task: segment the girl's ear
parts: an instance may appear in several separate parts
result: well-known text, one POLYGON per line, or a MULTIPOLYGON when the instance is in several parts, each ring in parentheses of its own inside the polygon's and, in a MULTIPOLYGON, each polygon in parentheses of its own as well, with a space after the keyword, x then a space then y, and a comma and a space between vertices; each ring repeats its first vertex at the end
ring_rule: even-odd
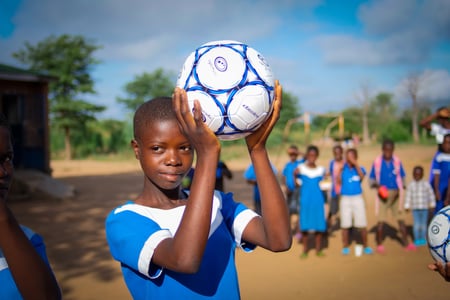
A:
POLYGON ((133 150, 135 154, 135 158, 139 160, 140 158, 140 151, 138 143, 135 139, 132 139, 130 143, 133 150))

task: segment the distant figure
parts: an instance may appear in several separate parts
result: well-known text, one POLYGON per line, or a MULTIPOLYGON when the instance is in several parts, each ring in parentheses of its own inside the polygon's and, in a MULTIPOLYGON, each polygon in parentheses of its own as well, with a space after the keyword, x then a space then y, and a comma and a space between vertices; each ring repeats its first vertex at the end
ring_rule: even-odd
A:
MULTIPOLYGON (((254 210, 259 214, 261 214, 261 199, 260 192, 258 187, 258 183, 257 183, 255 170, 253 164, 250 164, 244 173, 244 178, 248 184, 252 185, 253 187, 253 194, 254 210)), ((273 164, 271 164, 272 171, 275 176, 277 174, 277 170, 273 164)))
MULTIPOLYGON (((282 171, 282 178, 281 176, 282 184, 286 197, 288 207, 290 216, 297 215, 299 214, 299 207, 300 187, 295 183, 296 179, 294 175, 294 172, 298 165, 304 162, 304 158, 298 159, 298 157, 300 154, 298 147, 295 145, 290 145, 287 150, 287 154, 289 158, 289 160, 285 165, 282 171)), ((293 230, 295 237, 299 242, 301 238, 301 234, 298 226, 298 222, 296 222, 296 226, 293 230)))
POLYGON ((426 117, 420 121, 420 125, 430 131, 431 135, 435 136, 436 142, 438 146, 438 151, 441 151, 441 146, 443 142, 443 139, 446 134, 450 134, 450 110, 446 107, 441 107, 436 110, 436 112, 426 117), (435 120, 438 122, 433 122, 435 120))
POLYGON ((330 230, 339 222, 338 218, 340 197, 341 191, 341 182, 337 180, 337 178, 341 172, 344 165, 343 152, 343 147, 340 145, 335 145, 332 150, 334 158, 330 161, 328 170, 331 180, 330 202, 329 200, 330 209, 327 217, 328 229, 330 230))
POLYGON ((435 214, 446 205, 446 198, 448 187, 448 183, 450 176, 450 133, 444 136, 443 142, 441 148, 442 151, 438 153, 435 157, 435 162, 433 166, 432 172, 434 176, 433 186, 436 197, 437 203, 436 201, 435 214))
POLYGON ((355 227, 359 231, 363 246, 363 253, 368 255, 373 254, 373 250, 368 246, 367 235, 367 222, 365 202, 363 197, 362 182, 366 174, 365 168, 360 166, 357 160, 358 156, 357 150, 352 148, 346 151, 346 161, 343 167, 340 171, 337 180, 341 186, 341 228, 343 245, 342 252, 343 255, 350 255, 349 240, 349 232, 351 227, 355 227))
POLYGON ((430 210, 436 206, 435 194, 434 193, 432 187, 428 181, 423 180, 423 175, 424 171, 422 166, 415 166, 413 169, 413 180, 408 185, 406 190, 405 205, 405 210, 412 210, 413 218, 413 226, 414 244, 417 246, 422 246, 427 244, 426 238, 427 230, 428 218, 430 214, 430 210))
POLYGON ((225 191, 224 186, 224 178, 231 179, 232 179, 233 175, 232 173, 225 163, 221 160, 219 160, 218 165, 216 170, 216 174, 215 189, 223 192, 225 191))
POLYGON ((398 223, 401 235, 402 243, 406 251, 417 250, 413 243, 408 243, 407 233, 403 215, 404 203, 404 189, 405 185, 404 181, 405 173, 401 160, 393 154, 395 146, 392 140, 387 139, 382 142, 382 154, 376 157, 372 165, 369 178, 371 187, 378 190, 383 187, 387 192, 386 197, 382 197, 377 192, 376 205, 376 214, 378 218, 376 237, 377 246, 376 251, 381 254, 385 254, 385 249, 383 245, 384 233, 384 226, 387 216, 389 210, 392 216, 398 223))
POLYGON ((299 258, 307 258, 309 250, 308 244, 310 231, 315 233, 315 245, 316 255, 319 257, 325 256, 321 248, 323 234, 326 232, 326 221, 324 205, 325 205, 325 200, 323 191, 321 190, 320 183, 324 178, 326 174, 326 171, 324 167, 316 165, 316 161, 319 155, 319 149, 313 145, 309 145, 305 154, 305 162, 299 165, 294 172, 294 175, 301 180, 300 197, 300 215, 299 226, 302 233, 303 252, 299 258))

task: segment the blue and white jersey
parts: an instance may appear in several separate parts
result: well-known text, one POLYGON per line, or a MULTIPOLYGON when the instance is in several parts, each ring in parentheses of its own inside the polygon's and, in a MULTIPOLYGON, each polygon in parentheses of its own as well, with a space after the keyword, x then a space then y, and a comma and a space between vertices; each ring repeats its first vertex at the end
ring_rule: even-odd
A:
POLYGON ((439 152, 435 157, 432 167, 432 173, 436 175, 437 174, 439 174, 440 178, 439 183, 439 190, 442 192, 440 193, 444 192, 448 185, 448 182, 450 174, 450 154, 448 153, 439 152))
MULTIPOLYGON (((0 299, 6 299, 10 300, 23 299, 13 279, 6 260, 3 253, 0 248, 0 299)), ((43 240, 41 236, 35 233, 27 227, 21 226, 22 229, 27 237, 30 241, 37 252, 48 266, 50 266, 46 255, 45 246, 43 240)))
POLYGON ((134 299, 239 299, 240 295, 235 260, 235 248, 240 247, 249 252, 256 247, 241 240, 242 234, 248 224, 257 214, 240 203, 235 202, 231 193, 224 193, 217 191, 214 194, 210 232, 200 269, 196 274, 184 274, 164 269, 152 263, 152 257, 154 250, 162 240, 173 237, 177 231, 186 206, 182 206, 167 210, 158 209, 136 204, 131 201, 113 210, 108 216, 106 222, 106 235, 112 256, 121 263, 124 279, 134 299))
MULTIPOLYGON (((341 177, 342 181, 341 194, 344 195, 350 196, 362 194, 361 181, 362 183, 362 181, 355 167, 351 168, 347 163, 345 163, 343 168, 341 177)), ((366 171, 364 167, 360 167, 364 175, 366 174, 366 171)))
POLYGON ((305 161, 303 159, 299 159, 295 161, 290 161, 286 163, 282 171, 282 175, 285 177, 286 183, 287 188, 291 191, 293 191, 296 189, 294 173, 295 169, 302 163, 305 161))

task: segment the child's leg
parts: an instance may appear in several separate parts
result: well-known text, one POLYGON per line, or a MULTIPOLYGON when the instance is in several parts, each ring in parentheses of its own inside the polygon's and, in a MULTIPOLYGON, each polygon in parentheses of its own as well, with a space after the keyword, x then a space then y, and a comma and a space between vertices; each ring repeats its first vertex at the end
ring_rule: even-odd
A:
POLYGON ((384 222, 378 222, 377 226, 376 237, 376 241, 377 245, 382 245, 383 241, 383 236, 384 222))
POLYGON ((316 232, 315 235, 315 247, 316 253, 319 253, 321 250, 322 236, 323 236, 322 232, 316 232))
POLYGON ((413 221, 413 235, 415 242, 418 242, 420 238, 421 230, 421 219, 420 210, 418 210, 414 209, 413 211, 412 209, 413 221))
POLYGON ((307 231, 303 231, 302 234, 303 251, 303 255, 306 255, 307 254, 309 250, 308 247, 309 237, 309 233, 307 231))
POLYGON ((420 210, 419 221, 419 226, 418 233, 421 244, 426 241, 428 214, 428 210, 426 209, 422 209, 424 210, 420 210))
POLYGON ((365 228, 360 228, 358 230, 360 231, 361 239, 364 247, 365 249, 368 245, 367 236, 367 229, 365 228))
POLYGON ((342 235, 343 248, 348 248, 349 246, 349 229, 347 228, 343 228, 341 229, 342 235))

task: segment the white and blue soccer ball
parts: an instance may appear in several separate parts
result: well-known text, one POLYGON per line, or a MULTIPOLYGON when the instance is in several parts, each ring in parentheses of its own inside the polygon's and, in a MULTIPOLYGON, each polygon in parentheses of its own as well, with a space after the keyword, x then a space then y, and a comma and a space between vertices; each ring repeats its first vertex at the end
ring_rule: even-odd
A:
POLYGON ((178 76, 177 86, 186 90, 189 104, 192 111, 194 98, 199 101, 203 111, 203 120, 214 133, 222 140, 235 140, 246 136, 257 129, 269 116, 272 112, 275 80, 269 64, 259 52, 244 43, 228 40, 222 40, 207 43, 199 47, 188 56, 178 76))
POLYGON ((450 262, 450 205, 443 208, 434 215, 428 227, 428 244, 432 257, 437 261, 444 263, 450 262))

